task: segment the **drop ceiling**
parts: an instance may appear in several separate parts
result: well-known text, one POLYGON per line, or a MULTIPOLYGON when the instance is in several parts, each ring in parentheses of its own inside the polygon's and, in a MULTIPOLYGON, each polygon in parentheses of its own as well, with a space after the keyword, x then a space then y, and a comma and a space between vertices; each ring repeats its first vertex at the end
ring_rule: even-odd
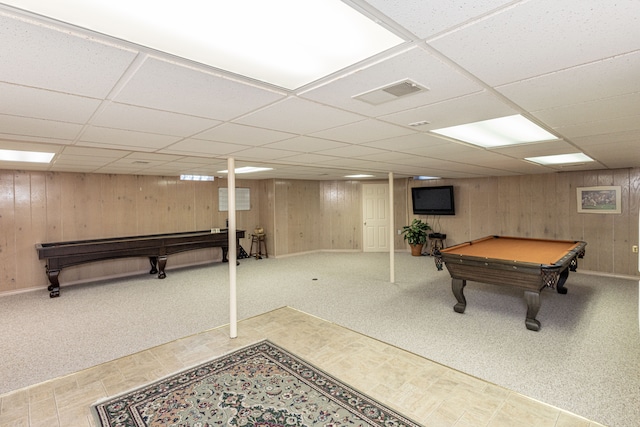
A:
POLYGON ((561 170, 589 170, 640 167, 640 3, 636 0, 605 2, 598 0, 475 1, 407 0, 351 0, 345 3, 364 11, 405 40, 401 45, 291 91, 19 10, 0 3, 0 148, 56 152, 51 164, 0 163, 1 169, 154 175, 216 175, 227 167, 227 158, 234 158, 237 166, 267 166, 273 170, 244 176, 251 179, 280 178, 320 180, 346 179, 345 174, 371 174, 377 178, 425 175, 458 178, 545 173, 561 170), (484 149, 437 137, 429 130, 520 113, 559 137, 558 141, 492 149, 484 149), (524 161, 525 157, 583 152, 596 161, 573 166, 541 166, 524 161), (409 81, 422 90, 378 102, 365 102, 357 97, 409 81))

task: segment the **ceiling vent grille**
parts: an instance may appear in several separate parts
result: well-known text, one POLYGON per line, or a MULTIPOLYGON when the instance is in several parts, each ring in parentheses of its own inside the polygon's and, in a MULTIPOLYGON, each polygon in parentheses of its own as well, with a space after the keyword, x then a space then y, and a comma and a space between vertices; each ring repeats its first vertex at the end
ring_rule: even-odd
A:
POLYGON ((369 91, 352 97, 352 98, 374 105, 378 105, 408 96, 427 91, 428 89, 408 79, 398 82, 397 82, 387 86, 369 91))

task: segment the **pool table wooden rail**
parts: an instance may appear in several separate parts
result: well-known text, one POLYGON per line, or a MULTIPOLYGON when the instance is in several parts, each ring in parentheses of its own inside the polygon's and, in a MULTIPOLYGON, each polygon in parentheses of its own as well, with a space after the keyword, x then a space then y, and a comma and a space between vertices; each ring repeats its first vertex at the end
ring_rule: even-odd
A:
MULTIPOLYGON (((158 274, 158 278, 162 279, 166 277, 165 269, 168 255, 199 249, 215 247, 221 247, 223 254, 223 262, 227 262, 228 246, 228 231, 223 229, 218 233, 214 233, 210 230, 187 232, 134 236, 46 243, 35 244, 39 259, 46 259, 46 273, 50 283, 48 287, 51 298, 59 296, 60 291, 59 274, 63 268, 97 261, 131 257, 148 257, 151 265, 150 274, 158 274)), ((236 230, 236 242, 245 235, 244 230, 236 230)))

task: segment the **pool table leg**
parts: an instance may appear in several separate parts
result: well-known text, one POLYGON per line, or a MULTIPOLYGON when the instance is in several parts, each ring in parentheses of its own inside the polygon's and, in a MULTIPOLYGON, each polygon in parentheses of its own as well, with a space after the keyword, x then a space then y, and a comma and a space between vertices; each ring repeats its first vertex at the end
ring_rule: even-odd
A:
POLYGON ((539 321, 535 319, 536 316, 540 308, 540 299, 539 292, 532 291, 524 291, 525 299, 527 303, 527 311, 525 323, 527 329, 535 331, 539 331, 541 325, 539 321))
POLYGON ((556 285, 557 292, 561 294, 567 294, 567 289, 564 285, 568 277, 570 269, 566 268, 560 275, 558 281, 556 285))
POLYGON ((149 259, 151 267, 149 274, 157 274, 158 272, 157 266, 158 258, 159 257, 149 257, 149 259))
POLYGON ((162 255, 158 257, 158 278, 163 280, 166 276, 165 269, 167 261, 167 257, 166 255, 162 255))
POLYGON ((458 313, 464 313, 466 306, 466 300, 463 293, 464 288, 466 285, 466 280, 458 279, 452 279, 452 291, 458 302, 454 307, 454 311, 458 313))

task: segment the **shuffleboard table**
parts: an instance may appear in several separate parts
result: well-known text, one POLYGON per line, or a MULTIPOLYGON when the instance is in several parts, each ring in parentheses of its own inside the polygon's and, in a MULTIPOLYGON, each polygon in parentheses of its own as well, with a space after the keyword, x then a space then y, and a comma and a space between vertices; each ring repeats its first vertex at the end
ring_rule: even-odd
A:
POLYGON ((463 292, 467 280, 503 286, 522 288, 527 305, 527 311, 525 323, 527 330, 539 331, 541 325, 536 316, 540 308, 540 293, 545 287, 556 288, 558 293, 566 295, 567 291, 564 285, 570 272, 577 270, 577 259, 584 257, 586 242, 580 241, 538 239, 500 236, 489 236, 440 250, 436 255, 436 264, 439 270, 445 265, 452 278, 452 291, 458 302, 454 307, 455 312, 464 313, 466 306, 466 300, 463 292))
MULTIPOLYGON (((166 276, 165 269, 168 255, 198 249, 214 247, 221 247, 223 255, 223 262, 228 262, 228 229, 221 229, 219 233, 214 233, 210 230, 147 235, 47 243, 39 243, 35 245, 40 259, 46 259, 46 273, 50 284, 48 288, 51 298, 60 296, 59 274, 63 268, 76 265, 103 260, 130 257, 148 257, 151 265, 150 274, 158 274, 158 278, 163 280, 166 276)), ((239 240, 245 236, 245 230, 236 230, 236 246, 240 249, 239 240)))

